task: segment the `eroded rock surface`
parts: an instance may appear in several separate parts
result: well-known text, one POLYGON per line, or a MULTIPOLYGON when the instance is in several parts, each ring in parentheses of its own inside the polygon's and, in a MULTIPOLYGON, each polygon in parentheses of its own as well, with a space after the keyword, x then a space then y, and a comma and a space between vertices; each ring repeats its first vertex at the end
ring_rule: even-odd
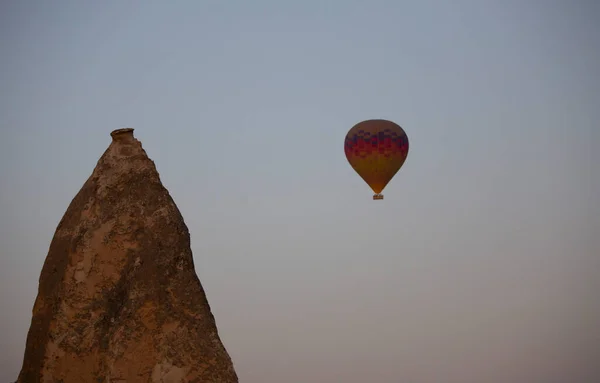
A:
POLYGON ((57 228, 41 273, 22 369, 18 379, 18 383, 49 382, 73 383, 100 382, 114 383, 135 382, 169 383, 184 382, 238 382, 231 360, 218 335, 216 324, 200 282, 195 272, 190 245, 190 235, 177 206, 161 183, 157 170, 130 129, 121 129, 111 133, 113 141, 100 159, 92 174, 72 201, 57 228))

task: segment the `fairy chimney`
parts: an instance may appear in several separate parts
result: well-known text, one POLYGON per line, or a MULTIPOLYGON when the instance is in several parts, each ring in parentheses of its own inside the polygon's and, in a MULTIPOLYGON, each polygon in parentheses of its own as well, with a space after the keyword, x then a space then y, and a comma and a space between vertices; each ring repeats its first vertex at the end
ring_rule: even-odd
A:
POLYGON ((111 133, 112 142, 99 160, 92 174, 72 201, 55 232, 41 274, 21 372, 18 378, 18 383, 49 382, 75 383, 176 382, 239 382, 231 360, 219 337, 215 321, 204 291, 195 272, 190 243, 190 235, 179 210, 161 182, 153 161, 148 158, 140 142, 133 135, 133 129, 119 129, 111 133))

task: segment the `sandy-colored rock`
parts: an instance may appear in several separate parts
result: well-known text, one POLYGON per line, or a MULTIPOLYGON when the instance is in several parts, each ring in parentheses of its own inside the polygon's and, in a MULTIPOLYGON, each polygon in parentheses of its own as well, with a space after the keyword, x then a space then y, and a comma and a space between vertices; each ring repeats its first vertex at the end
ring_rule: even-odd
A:
POLYGON ((100 159, 92 174, 72 201, 57 228, 41 273, 24 359, 18 382, 105 383, 141 382, 164 383, 189 382, 239 382, 231 360, 218 335, 216 325, 203 289, 194 269, 189 232, 176 205, 162 184, 154 164, 147 156, 140 143, 133 135, 133 129, 120 129, 111 133, 113 141, 100 159))

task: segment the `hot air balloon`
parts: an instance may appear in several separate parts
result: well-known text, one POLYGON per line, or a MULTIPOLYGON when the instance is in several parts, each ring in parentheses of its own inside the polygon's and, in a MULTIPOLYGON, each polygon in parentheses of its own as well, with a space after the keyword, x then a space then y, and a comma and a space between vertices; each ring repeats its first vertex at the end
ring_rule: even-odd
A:
POLYGON ((391 121, 379 119, 373 119, 360 122, 352 127, 346 135, 344 147, 346 158, 352 167, 366 183, 370 186, 374 193, 373 200, 383 200, 382 191, 403 165, 407 157, 409 148, 408 138, 404 130, 398 125, 391 121))

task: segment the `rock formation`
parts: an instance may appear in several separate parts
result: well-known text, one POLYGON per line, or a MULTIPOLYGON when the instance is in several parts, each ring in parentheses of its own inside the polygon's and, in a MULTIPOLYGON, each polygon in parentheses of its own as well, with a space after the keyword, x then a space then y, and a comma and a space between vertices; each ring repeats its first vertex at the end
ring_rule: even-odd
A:
POLYGON ((18 379, 19 383, 48 382, 75 383, 174 382, 239 382, 231 360, 220 339, 205 293, 195 272, 190 244, 190 235, 178 208, 161 182, 155 166, 133 134, 133 129, 121 129, 111 132, 112 142, 100 159, 92 174, 72 201, 56 230, 40 276, 38 295, 34 305, 32 322, 28 335, 23 365, 18 379))

